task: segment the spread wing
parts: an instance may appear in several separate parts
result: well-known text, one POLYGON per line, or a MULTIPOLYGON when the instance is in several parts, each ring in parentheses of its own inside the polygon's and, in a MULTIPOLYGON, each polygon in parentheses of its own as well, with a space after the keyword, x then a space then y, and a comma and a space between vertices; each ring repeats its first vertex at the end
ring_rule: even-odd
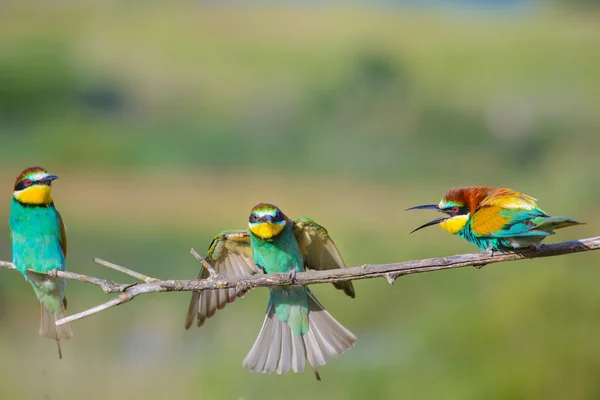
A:
MULTIPOLYGON (((248 231, 242 230, 238 231, 224 231, 213 239, 206 255, 206 261, 214 268, 216 272, 225 276, 249 276, 259 272, 252 258, 248 231)), ((213 316, 217 309, 223 309, 228 303, 232 303, 237 299, 236 290, 232 289, 207 290, 200 292, 193 292, 185 323, 185 328, 189 329, 195 317, 198 319, 197 323, 198 327, 202 326, 205 320, 213 316)), ((209 277, 208 271, 203 267, 198 279, 204 279, 209 277)))
MULTIPOLYGON (((294 222, 293 228, 294 234, 300 246, 304 259, 305 267, 309 269, 322 270, 341 268, 345 268, 346 266, 335 244, 329 235, 326 229, 308 217, 298 217, 294 222)), ((349 296, 355 298, 355 293, 353 285, 351 281, 332 283, 336 288, 343 291, 349 296)))

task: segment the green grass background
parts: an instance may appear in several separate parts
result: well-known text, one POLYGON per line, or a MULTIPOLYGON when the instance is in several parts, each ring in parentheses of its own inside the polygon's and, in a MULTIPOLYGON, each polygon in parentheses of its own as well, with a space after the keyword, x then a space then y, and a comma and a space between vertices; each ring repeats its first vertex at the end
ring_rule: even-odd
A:
MULTIPOLYGON (((3 4, 0 8, 0 182, 5 194, 0 199, 0 219, 7 221, 13 178, 26 166, 39 164, 61 177, 53 187, 54 199, 68 226, 69 270, 122 281, 130 279, 91 263, 94 256, 110 260, 159 278, 194 279, 200 267, 188 252, 192 246, 203 253, 214 235, 224 228, 244 228, 251 206, 261 201, 277 203, 289 216, 307 215, 326 225, 349 265, 392 262, 475 251, 474 247, 434 227, 409 236, 407 232, 436 215, 401 210, 414 205, 437 202, 445 190, 453 186, 485 184, 515 188, 540 199, 540 206, 550 214, 574 216, 588 224, 559 232, 550 242, 598 235, 600 187, 600 13, 596 8, 538 4, 499 10, 377 6, 235 5, 139 2, 74 5, 41 3, 35 5, 3 4)), ((316 383, 311 373, 267 376, 248 373, 240 364, 259 331, 267 301, 267 290, 256 290, 212 319, 201 329, 183 330, 189 294, 153 294, 73 324, 74 339, 63 344, 64 360, 57 361, 55 345, 37 336, 39 310, 34 294, 18 273, 0 271, 0 398, 65 399, 145 398, 252 399, 276 398, 537 399, 596 399, 600 397, 600 303, 598 254, 589 253, 403 277, 392 287, 383 279, 356 282, 357 299, 346 299, 326 284, 313 288, 328 310, 359 337, 356 348, 321 368, 322 382, 316 383)), ((110 298, 92 286, 70 281, 68 292, 71 313, 83 310, 110 298)), ((0 259, 11 260, 9 238, 0 241, 0 259)))

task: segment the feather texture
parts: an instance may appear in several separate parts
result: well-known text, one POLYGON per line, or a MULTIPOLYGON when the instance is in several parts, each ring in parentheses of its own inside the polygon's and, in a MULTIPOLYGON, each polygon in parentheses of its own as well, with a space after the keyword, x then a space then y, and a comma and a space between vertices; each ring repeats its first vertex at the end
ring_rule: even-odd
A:
POLYGON ((65 228, 62 218, 56 209, 50 196, 51 182, 58 178, 39 167, 31 167, 22 172, 15 182, 9 222, 13 256, 13 262, 33 288, 40 303, 40 335, 55 340, 57 343, 60 359, 62 355, 59 341, 72 338, 72 330, 68 324, 56 326, 56 320, 65 317, 67 302, 65 297, 66 279, 49 277, 46 273, 55 270, 65 271, 66 267, 67 242, 65 228))
MULTIPOLYGON (((225 276, 235 276, 240 277, 253 275, 258 272, 251 255, 250 243, 247 231, 224 231, 213 239, 207 253, 206 260, 217 272, 225 276)), ((196 316, 198 327, 202 326, 206 319, 212 317, 218 309, 223 309, 227 304, 233 303, 239 296, 234 288, 229 289, 209 290, 193 293, 186 317, 185 328, 189 330, 196 316)), ((205 279, 209 277, 209 273, 204 267, 199 275, 199 279, 205 279)))
POLYGON ((305 358, 314 372, 316 377, 320 380, 318 366, 323 365, 331 358, 337 357, 354 346, 357 338, 347 329, 331 316, 317 300, 312 293, 308 290, 308 331, 303 334, 295 334, 289 324, 279 318, 275 310, 273 301, 269 302, 267 313, 259 334, 251 349, 243 362, 243 366, 254 372, 271 373, 275 371, 280 375, 290 371, 301 372, 305 369, 305 358))
MULTIPOLYGON (((260 272, 252 257, 249 232, 245 230, 229 230, 221 233, 214 238, 209 247, 206 258, 216 272, 225 276, 249 276, 260 272)), ((292 222, 293 233, 300 247, 304 260, 305 269, 323 270, 347 267, 335 244, 324 227, 307 217, 300 217, 292 222)), ((244 293, 236 294, 235 289, 221 289, 193 293, 191 299, 185 321, 185 328, 189 329, 196 317, 198 327, 202 326, 206 320, 214 315, 216 311, 224 308, 228 304, 232 303, 244 293)), ((332 283, 336 288, 344 291, 350 297, 355 298, 355 291, 351 281, 332 283)), ((205 279, 209 277, 208 271, 203 268, 198 277, 200 279, 205 279)))
MULTIPOLYGON (((526 247, 539 245, 544 238, 554 233, 554 230, 580 224, 577 220, 570 217, 551 217, 538 206, 535 198, 508 188, 493 188, 485 186, 453 188, 447 191, 438 206, 431 206, 449 216, 445 218, 441 218, 423 226, 429 226, 437 222, 443 229, 472 243, 482 250, 490 249, 495 250, 526 247)), ((427 205, 420 208, 432 208, 427 205)))

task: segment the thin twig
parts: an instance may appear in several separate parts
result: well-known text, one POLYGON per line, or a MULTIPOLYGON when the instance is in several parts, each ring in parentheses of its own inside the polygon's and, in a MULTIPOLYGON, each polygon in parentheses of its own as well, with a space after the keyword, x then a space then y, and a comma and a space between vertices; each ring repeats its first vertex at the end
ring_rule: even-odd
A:
POLYGON ((146 283, 151 283, 159 280, 142 274, 122 266, 103 260, 95 257, 93 261, 108 268, 112 269, 140 280, 146 283))
POLYGON ((136 285, 130 285, 123 293, 107 302, 82 312, 71 315, 56 321, 56 325, 61 325, 81 319, 108 309, 128 302, 138 295, 146 293, 152 293, 168 291, 166 288, 162 288, 158 283, 167 282, 174 282, 172 281, 158 281, 158 282, 136 285))
POLYGON ((217 273, 214 269, 205 259, 204 257, 203 257, 192 248, 191 250, 191 254, 198 260, 199 260, 202 265, 209 273, 210 277, 215 278, 219 275, 217 273))
MULTIPOLYGON (((55 276, 87 282, 104 288, 119 289, 121 295, 101 305, 56 321, 57 325, 78 320, 127 302, 140 294, 162 292, 196 291, 243 287, 247 289, 258 287, 270 287, 294 284, 305 285, 382 277, 391 283, 400 276, 411 274, 472 266, 479 268, 488 264, 569 254, 600 249, 600 236, 585 239, 542 246, 538 249, 528 249, 512 252, 484 252, 387 264, 372 265, 368 264, 350 268, 317 271, 297 272, 293 283, 290 274, 258 274, 246 277, 232 277, 216 275, 207 279, 179 280, 156 280, 146 284, 125 285, 73 273, 58 271, 55 276)), ((123 267, 97 259, 95 261, 112 268, 145 281, 153 279, 123 267)), ((12 263, 0 261, 0 268, 15 269, 12 263)), ((203 258, 198 255, 198 259, 202 262, 203 258)))

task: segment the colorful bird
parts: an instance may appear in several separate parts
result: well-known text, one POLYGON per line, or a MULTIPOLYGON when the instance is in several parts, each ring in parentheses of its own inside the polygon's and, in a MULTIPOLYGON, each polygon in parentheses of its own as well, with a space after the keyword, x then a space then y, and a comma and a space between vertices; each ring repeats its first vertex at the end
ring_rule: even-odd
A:
POLYGON ((32 285, 41 307, 40 335, 56 340, 59 358, 62 358, 60 340, 72 338, 72 331, 68 324, 56 326, 55 320, 66 316, 67 301, 65 297, 66 282, 65 278, 53 278, 43 274, 53 270, 64 271, 67 245, 64 225, 61 217, 54 205, 51 195, 51 182, 58 178, 39 167, 32 167, 26 169, 17 177, 12 198, 9 223, 12 246, 13 262, 17 268, 32 285))
MULTIPOLYGON (((346 267, 340 253, 324 228, 309 218, 301 217, 292 222, 277 206, 261 203, 253 208, 249 218, 249 231, 225 231, 213 239, 208 251, 207 260, 219 274, 230 276, 248 276, 262 271, 267 274, 301 272, 307 268, 320 270, 346 267)), ((338 356, 355 345, 356 337, 328 313, 309 289, 303 286, 271 287, 267 313, 258 337, 243 362, 243 366, 254 372, 271 373, 277 370, 278 374, 303 371, 307 359, 319 381, 318 366, 326 363, 328 358, 338 356)), ((193 293, 184 327, 189 329, 196 315, 199 327, 219 309, 223 308, 242 294, 233 289, 220 289, 193 293)), ((352 282, 334 282, 335 287, 354 299, 355 294, 352 282)), ((209 273, 204 268, 199 278, 209 278, 209 273)))
POLYGON ((423 209, 429 209, 438 211, 447 215, 429 222, 415 229, 412 233, 425 227, 438 224, 449 233, 459 236, 482 250, 489 250, 493 251, 523 248, 533 246, 538 247, 547 236, 554 234, 554 230, 580 224, 577 220, 570 217, 551 217, 538 207, 534 198, 507 188, 493 188, 486 186, 475 186, 451 189, 447 191, 438 205, 424 205, 410 208, 406 210, 423 209))

